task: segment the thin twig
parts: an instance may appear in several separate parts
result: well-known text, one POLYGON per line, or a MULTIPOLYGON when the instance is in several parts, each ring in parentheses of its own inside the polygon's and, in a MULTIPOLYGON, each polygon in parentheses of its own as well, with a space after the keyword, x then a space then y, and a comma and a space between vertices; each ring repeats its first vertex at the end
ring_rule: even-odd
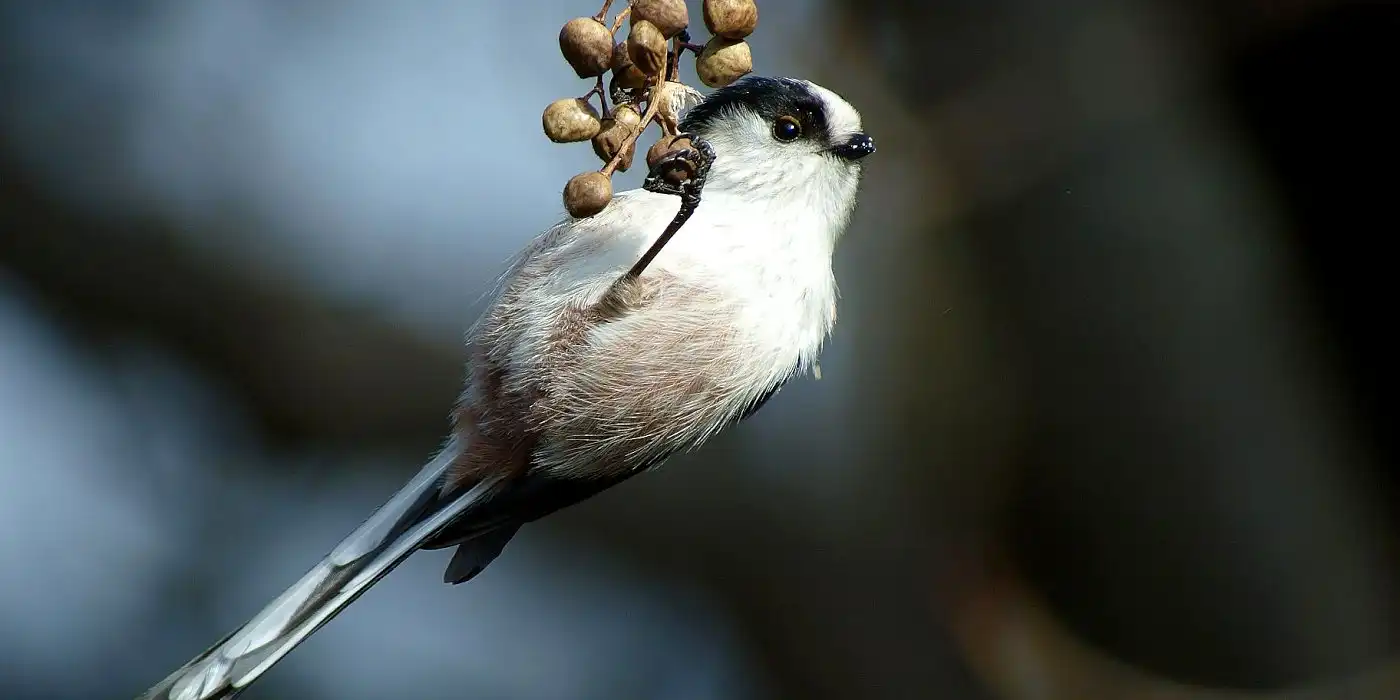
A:
POLYGON ((613 0, 605 0, 601 10, 599 12, 595 17, 599 22, 604 22, 613 0))
POLYGON ((612 34, 615 36, 625 19, 630 15, 631 9, 630 4, 629 7, 623 9, 615 19, 611 29, 612 34))
POLYGON ((674 37, 675 47, 669 57, 668 79, 679 81, 679 63, 685 50, 690 50, 697 56, 701 54, 705 48, 703 44, 694 44, 690 42, 690 35, 688 30, 683 29, 674 37))
POLYGON ((587 102, 595 95, 599 96, 602 109, 600 113, 603 117, 609 116, 607 99, 602 76, 599 76, 594 86, 589 91, 579 98, 587 102))
POLYGON ((674 44, 675 48, 671 51, 668 57, 666 73, 667 75, 667 80, 678 80, 679 76, 679 61, 682 54, 682 47, 688 39, 688 32, 683 30, 674 37, 674 44))

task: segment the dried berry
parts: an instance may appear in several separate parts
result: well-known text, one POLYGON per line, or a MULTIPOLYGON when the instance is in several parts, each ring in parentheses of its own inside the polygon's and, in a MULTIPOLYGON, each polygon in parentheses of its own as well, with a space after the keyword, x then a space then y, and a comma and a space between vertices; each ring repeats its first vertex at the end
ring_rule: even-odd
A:
MULTIPOLYGON (((620 121, 614 116, 603 120, 603 129, 592 140, 593 151, 605 163, 610 162, 621 150, 623 154, 616 168, 617 171, 626 172, 631 166, 636 148, 635 140, 629 143, 627 141, 633 130, 640 122, 640 117, 637 117, 637 123, 629 124, 620 121), (625 142, 626 149, 622 150, 625 142)), ((626 110, 635 116, 635 111, 625 105, 614 112, 626 110)))
POLYGON ((678 186, 693 178, 696 172, 696 163, 688 158, 680 158, 665 162, 660 168, 659 177, 664 181, 672 185, 678 186))
POLYGON ((644 87, 647 79, 645 74, 633 63, 629 55, 627 42, 619 42, 614 46, 611 63, 614 84, 621 88, 632 89, 644 87))
POLYGON ((742 40, 733 40, 714 35, 706 44, 703 50, 696 60, 696 71, 702 82, 709 87, 717 88, 726 86, 752 71, 752 56, 748 44, 742 40))
POLYGON ((559 41, 561 52, 580 78, 589 78, 601 75, 610 67, 613 43, 610 29, 601 22, 592 17, 578 17, 565 24, 559 35, 559 41))
POLYGON ((604 210, 612 198, 612 183, 608 176, 596 171, 592 171, 579 174, 570 179, 564 188, 563 197, 565 206, 570 215, 576 218, 588 218, 604 210))
POLYGON ((649 21, 641 20, 632 23, 627 40, 628 55, 635 66, 648 76, 659 75, 666 65, 667 53, 666 40, 658 28, 649 21))
POLYGON ((577 98, 564 98, 551 103, 544 112, 542 118, 543 129, 547 137, 552 141, 559 143, 584 141, 590 139, 600 131, 601 125, 597 112, 588 101, 577 98))
POLYGON ((614 106, 610 116, 614 120, 619 124, 625 125, 629 128, 635 128, 641 124, 642 117, 635 107, 629 104, 620 104, 614 106))
POLYGON ((646 158, 649 170, 656 168, 658 162, 673 152, 684 151, 693 147, 690 139, 680 136, 662 136, 654 145, 649 148, 646 158))
POLYGON ((703 0, 703 17, 705 25, 711 34, 734 40, 743 39, 753 33, 758 23, 758 9, 754 0, 703 0))
POLYGON ((649 22, 659 29, 664 37, 670 39, 688 26, 688 12, 684 0, 632 0, 630 4, 632 21, 634 25, 639 21, 645 21, 649 22))

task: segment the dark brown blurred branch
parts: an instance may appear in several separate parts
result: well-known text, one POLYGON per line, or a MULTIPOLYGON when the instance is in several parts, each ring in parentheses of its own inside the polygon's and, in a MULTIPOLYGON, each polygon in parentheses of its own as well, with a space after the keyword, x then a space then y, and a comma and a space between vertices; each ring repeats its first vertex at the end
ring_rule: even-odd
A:
POLYGON ((1202 687, 1160 677, 1111 657, 1074 635, 1012 568, 1000 567, 957 592, 944 612, 953 620, 959 641, 969 661, 1002 699, 1082 700, 1088 698, 1111 700, 1381 700, 1400 697, 1400 661, 1385 662, 1363 673, 1311 682, 1295 689, 1276 691, 1241 691, 1202 687))
MULTIPOLYGON (((1257 2, 911 3, 843 2, 840 23, 855 35, 828 54, 831 71, 860 59, 877 63, 933 138, 952 203, 939 202, 947 235, 961 235, 997 335, 1021 390, 1023 454, 1014 468, 1023 495, 1002 517, 1027 533, 1017 548, 1034 586, 1055 590, 1054 613, 1111 654, 1202 685, 1300 686, 1389 661, 1395 652, 1392 534, 1375 526, 1373 495, 1358 487, 1369 456, 1348 420, 1328 402, 1349 389, 1321 367, 1318 335, 1286 230, 1261 176, 1220 93, 1221 78, 1242 43, 1266 44, 1342 2, 1289 3, 1286 9, 1257 2)), ((1297 91, 1271 105, 1268 128, 1277 128, 1314 97, 1297 91)), ((932 400, 913 388, 902 395, 912 413, 932 400)), ((1288 48, 1302 65, 1317 63, 1303 43, 1288 48)), ((1280 71, 1280 81, 1299 86, 1296 72, 1280 71)), ((901 376, 918 377, 919 363, 911 361, 901 376)), ((1327 131, 1311 124, 1296 141, 1327 131)), ((1328 219, 1353 206, 1339 199, 1328 219)), ((1347 171, 1319 169, 1324 179, 1347 171)), ((1344 68, 1362 74, 1370 62, 1344 68)))
POLYGON ((82 217, 22 183, 20 175, 0 165, 0 265, 18 275, 63 316, 91 328, 147 335, 186 357, 237 396, 272 438, 293 441, 312 439, 359 445, 382 443, 433 443, 445 432, 447 414, 461 377, 461 358, 456 348, 437 346, 371 315, 318 303, 299 290, 259 279, 255 272, 202 257, 188 250, 163 224, 149 221, 103 221, 82 217))

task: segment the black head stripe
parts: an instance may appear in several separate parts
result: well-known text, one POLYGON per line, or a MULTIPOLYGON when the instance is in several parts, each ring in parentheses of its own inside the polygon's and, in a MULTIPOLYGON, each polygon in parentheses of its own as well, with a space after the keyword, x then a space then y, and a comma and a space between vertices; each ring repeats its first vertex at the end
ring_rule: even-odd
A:
POLYGON ((704 134, 720 126, 726 116, 741 112, 751 112, 770 123, 785 115, 797 118, 802 125, 804 137, 824 143, 830 138, 824 102, 810 90, 806 83, 792 79, 749 76, 716 91, 687 112, 680 125, 682 131, 704 134))

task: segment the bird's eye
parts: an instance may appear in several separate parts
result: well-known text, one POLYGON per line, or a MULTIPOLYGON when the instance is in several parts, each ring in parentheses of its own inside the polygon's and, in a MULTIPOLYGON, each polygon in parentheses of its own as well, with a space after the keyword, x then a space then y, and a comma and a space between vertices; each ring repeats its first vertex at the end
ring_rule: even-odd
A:
POLYGON ((787 142, 794 141, 802 135, 802 128, 800 122, 794 117, 785 115, 777 119, 774 124, 773 131, 774 137, 780 141, 787 142))

